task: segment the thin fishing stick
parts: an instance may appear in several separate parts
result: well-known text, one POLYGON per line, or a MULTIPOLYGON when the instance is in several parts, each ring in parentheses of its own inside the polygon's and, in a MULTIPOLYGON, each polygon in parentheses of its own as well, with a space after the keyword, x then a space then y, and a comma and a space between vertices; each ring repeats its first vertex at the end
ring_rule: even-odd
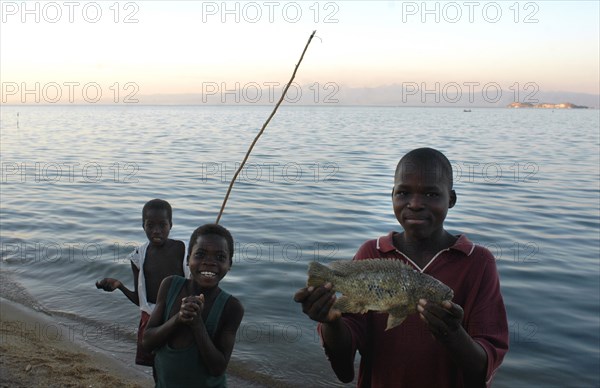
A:
POLYGON ((223 213, 226 204, 230 194, 235 181, 245 164, 248 159, 251 152, 254 146, 275 114, 280 105, 284 99, 289 88, 291 84, 295 77, 297 71, 308 47, 316 32, 316 29, 310 36, 306 45, 303 51, 299 61, 296 66, 290 80, 286 86, 283 92, 281 97, 277 103, 274 109, 251 144, 244 158, 236 172, 233 177, 230 183, 217 218, 215 223, 218 224, 223 213))

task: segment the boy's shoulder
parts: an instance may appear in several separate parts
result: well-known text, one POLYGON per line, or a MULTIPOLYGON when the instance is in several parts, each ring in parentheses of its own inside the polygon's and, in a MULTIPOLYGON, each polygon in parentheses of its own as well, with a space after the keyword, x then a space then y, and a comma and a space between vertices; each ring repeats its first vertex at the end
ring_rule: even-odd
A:
MULTIPOLYGON (((227 293, 229 296, 226 303, 224 307, 223 313, 227 316, 233 326, 238 327, 243 317, 244 313, 244 308, 240 300, 231 294, 227 293)), ((221 289, 222 293, 225 291, 221 289)))
POLYGON ((236 297, 230 294, 229 295, 228 303, 231 303, 232 306, 236 308, 241 308, 243 311, 243 306, 240 300, 236 297))
POLYGON ((184 242, 180 240, 170 240, 174 242, 173 243, 175 247, 175 249, 182 250, 180 251, 185 252, 186 248, 186 246, 184 242))
POLYGON ((167 239, 166 244, 168 244, 173 247, 184 248, 185 248, 185 243, 182 241, 180 240, 170 239, 171 238, 167 239))
POLYGON ((185 277, 180 275, 175 274, 171 274, 169 275, 164 277, 162 281, 161 282, 161 287, 163 283, 165 285, 164 286, 168 287, 172 284, 185 286, 185 283, 189 280, 185 277))
POLYGON ((226 307, 232 307, 236 309, 240 307, 243 311, 243 305, 242 307, 241 301, 232 294, 222 288, 222 287, 218 286, 219 289, 221 294, 226 296, 227 300, 226 307))
POLYGON ((365 241, 360 247, 357 252, 355 256, 356 258, 371 257, 378 257, 382 254, 388 252, 397 250, 396 249, 393 244, 393 235, 398 232, 392 231, 391 230, 388 234, 372 239, 365 241))
POLYGON ((177 275, 167 275, 169 276, 165 276, 160 282, 160 285, 159 292, 164 292, 165 298, 167 294, 169 291, 170 293, 171 288, 177 286, 184 286, 185 284, 186 279, 184 277, 177 275))
POLYGON ((485 246, 480 245, 476 244, 473 244, 473 248, 472 251, 469 256, 471 258, 474 260, 483 261, 490 261, 495 263, 497 259, 492 251, 485 246))

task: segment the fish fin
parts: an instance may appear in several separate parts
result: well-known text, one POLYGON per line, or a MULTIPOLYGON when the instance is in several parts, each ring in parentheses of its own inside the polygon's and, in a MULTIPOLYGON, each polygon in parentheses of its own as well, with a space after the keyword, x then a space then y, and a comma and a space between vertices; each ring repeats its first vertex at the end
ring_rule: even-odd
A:
POLYGON ((323 285, 328 282, 331 282, 333 277, 334 273, 331 269, 324 265, 315 261, 313 261, 309 264, 307 286, 319 287, 323 285))
POLYGON ((350 298, 345 296, 340 296, 336 301, 333 306, 333 308, 337 309, 344 313, 364 313, 367 311, 364 304, 358 303, 350 298))
POLYGON ((389 315, 388 317, 386 331, 395 327, 401 324, 406 318, 410 312, 408 306, 397 306, 387 311, 389 315))

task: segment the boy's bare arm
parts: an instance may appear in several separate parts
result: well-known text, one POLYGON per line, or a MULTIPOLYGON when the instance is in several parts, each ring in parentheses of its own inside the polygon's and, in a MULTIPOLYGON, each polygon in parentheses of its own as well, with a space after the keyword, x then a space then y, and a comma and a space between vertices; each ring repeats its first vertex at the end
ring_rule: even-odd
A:
POLYGON ((214 376, 222 375, 226 370, 236 339, 236 334, 244 314, 244 309, 240 302, 232 296, 228 301, 223 311, 221 319, 223 326, 218 330, 220 334, 213 343, 207 331, 201 316, 194 320, 191 325, 194 334, 194 338, 199 351, 200 355, 210 374, 214 376))
POLYGON ((303 312, 313 320, 322 323, 321 332, 323 340, 329 354, 334 371, 339 379, 345 383, 351 382, 354 378, 354 370, 351 334, 341 318, 341 312, 332 308, 336 298, 331 283, 327 283, 325 286, 316 288, 312 287, 304 288, 298 290, 294 297, 295 301, 302 304, 303 312))
POLYGON ((121 291, 135 304, 139 306, 138 282, 139 276, 139 270, 133 262, 131 262, 132 273, 133 277, 134 285, 133 291, 126 289, 126 291, 122 290, 121 291), (130 293, 126 293, 127 290, 130 293))
POLYGON ((458 366, 462 369, 465 385, 465 387, 481 387, 485 386, 485 382, 487 366, 487 355, 482 346, 478 343, 469 335, 461 324, 464 314, 462 307, 450 301, 445 301, 441 304, 429 303, 424 300, 420 300, 417 308, 420 313, 421 318, 428 326, 433 336, 439 341, 446 346, 458 366))

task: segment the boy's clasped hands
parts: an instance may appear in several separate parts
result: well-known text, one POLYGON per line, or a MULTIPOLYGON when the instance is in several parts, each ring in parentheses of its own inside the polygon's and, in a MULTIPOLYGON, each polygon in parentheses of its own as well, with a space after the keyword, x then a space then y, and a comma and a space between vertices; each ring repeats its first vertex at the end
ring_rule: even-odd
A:
POLYGON ((182 298, 181 307, 178 316, 178 321, 187 325, 194 326, 195 323, 199 323, 198 317, 202 318, 201 317, 204 305, 204 295, 202 294, 198 296, 190 296, 182 298))

